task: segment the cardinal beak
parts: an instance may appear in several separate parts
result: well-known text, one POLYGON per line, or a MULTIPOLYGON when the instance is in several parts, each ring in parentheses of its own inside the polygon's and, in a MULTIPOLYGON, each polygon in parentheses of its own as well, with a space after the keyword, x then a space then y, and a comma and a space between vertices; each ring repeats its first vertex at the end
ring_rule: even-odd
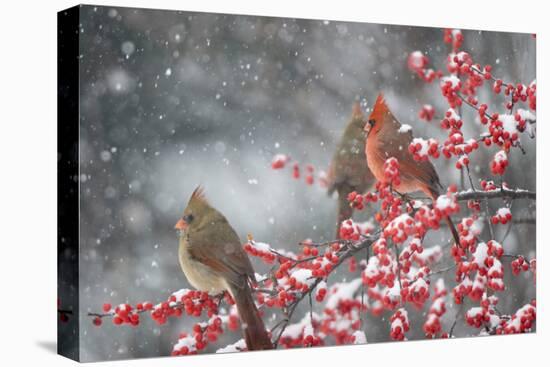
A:
POLYGON ((186 229, 188 225, 186 221, 182 219, 181 217, 175 225, 174 227, 177 231, 178 230, 182 231, 186 229))

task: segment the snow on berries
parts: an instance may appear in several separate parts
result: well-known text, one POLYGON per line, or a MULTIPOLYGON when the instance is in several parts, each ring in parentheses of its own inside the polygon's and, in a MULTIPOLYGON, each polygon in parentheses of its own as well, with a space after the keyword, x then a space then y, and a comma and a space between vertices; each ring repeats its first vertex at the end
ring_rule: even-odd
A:
POLYGON ((409 146, 409 151, 413 156, 416 161, 427 161, 430 156, 434 158, 438 158, 440 153, 439 152, 439 144, 436 139, 431 138, 427 140, 420 138, 414 138, 409 146))
POLYGON ((527 304, 517 310, 515 314, 511 316, 509 320, 505 320, 502 324, 500 329, 497 329, 497 333, 505 334, 509 334, 524 333, 530 331, 533 326, 534 322, 536 318, 536 305, 532 304, 527 304))
POLYGON ((462 32, 458 29, 445 29, 444 32, 444 42, 452 45, 453 50, 456 50, 460 48, 464 39, 462 32))
POLYGON ((249 239, 249 240, 244 246, 245 251, 252 256, 259 257, 266 263, 271 264, 275 261, 276 257, 275 253, 272 249, 269 244, 254 241, 253 239, 249 239))
POLYGON ((407 63, 410 70, 414 71, 420 78, 426 82, 431 82, 435 79, 439 77, 441 73, 430 68, 427 68, 429 61, 428 57, 423 54, 422 52, 417 50, 418 51, 410 52, 407 63))
POLYGON ((496 214, 491 217, 491 222, 494 224, 506 224, 512 220, 512 216, 511 212, 509 208, 499 208, 496 213, 496 214))
POLYGON ((211 317, 208 321, 194 324, 191 333, 182 333, 177 342, 173 347, 172 352, 173 356, 193 354, 205 349, 210 343, 215 343, 223 332, 222 326, 227 323, 229 317, 216 315, 211 317))
POLYGON ((283 347, 288 348, 299 346, 315 346, 322 345, 322 339, 317 335, 315 330, 317 330, 319 325, 320 317, 317 313, 308 313, 298 322, 287 326, 282 334, 279 342, 283 347))
POLYGON ((439 278, 436 283, 434 289, 434 295, 432 299, 432 303, 429 309, 423 328, 426 336, 430 338, 436 337, 437 335, 441 333, 442 329, 441 317, 445 314, 446 310, 445 301, 447 294, 447 292, 443 278, 439 278))
POLYGON ((416 224, 412 217, 407 214, 403 214, 396 218, 389 223, 384 229, 383 235, 387 238, 391 238, 392 241, 396 243, 401 243, 405 241, 410 235, 416 234, 416 224))
POLYGON ((287 162, 289 162, 290 158, 287 155, 283 154, 276 154, 273 158, 271 164, 272 169, 280 169, 284 168, 287 162))
POLYGON ((391 324, 390 335, 392 339, 401 341, 405 339, 405 333, 409 331, 410 327, 407 311, 403 308, 399 308, 391 317, 390 320, 391 324))
POLYGON ((462 105, 462 101, 458 94, 462 86, 462 82, 457 76, 453 75, 447 75, 449 76, 442 77, 440 83, 440 87, 443 97, 445 97, 452 108, 454 108, 462 105))
POLYGON ((356 222, 351 219, 349 219, 342 222, 340 228, 340 238, 355 241, 359 241, 363 236, 367 235, 373 231, 375 227, 371 221, 361 222, 356 222))
POLYGON ((529 262, 523 256, 519 255, 511 262, 512 273, 515 275, 519 275, 521 271, 525 272, 529 271, 531 267, 529 262))
POLYGON ((384 173, 384 182, 392 185, 396 187, 400 185, 399 170, 399 162, 396 158, 392 157, 387 159, 384 163, 383 167, 384 173))
POLYGON ((502 176, 505 172, 506 168, 507 168, 509 163, 507 153, 503 150, 501 150, 495 154, 493 159, 491 163, 491 171, 494 175, 498 175, 502 176))
POLYGON ((426 121, 430 121, 434 118, 435 114, 435 109, 432 105, 428 104, 424 104, 419 112, 419 118, 426 121))

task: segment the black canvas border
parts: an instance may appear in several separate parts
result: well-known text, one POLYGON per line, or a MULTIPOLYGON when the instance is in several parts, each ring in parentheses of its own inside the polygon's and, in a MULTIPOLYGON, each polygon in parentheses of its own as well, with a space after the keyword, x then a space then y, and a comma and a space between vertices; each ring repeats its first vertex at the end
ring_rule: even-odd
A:
POLYGON ((80 360, 79 349, 80 345, 79 288, 79 54, 79 38, 80 6, 76 6, 57 13, 57 77, 58 83, 57 96, 57 126, 58 164, 57 177, 58 181, 57 190, 58 248, 57 265, 58 273, 57 350, 59 354, 74 360, 80 360))

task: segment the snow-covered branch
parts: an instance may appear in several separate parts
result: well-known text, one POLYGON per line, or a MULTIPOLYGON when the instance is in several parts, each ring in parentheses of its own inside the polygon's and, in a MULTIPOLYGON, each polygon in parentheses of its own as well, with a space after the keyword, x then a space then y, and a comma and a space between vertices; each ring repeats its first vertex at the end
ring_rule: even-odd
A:
POLYGON ((475 191, 471 190, 459 192, 456 194, 457 200, 461 201, 472 200, 494 199, 496 198, 519 199, 525 199, 536 200, 536 193, 528 190, 518 189, 513 190, 505 188, 500 188, 502 189, 498 189, 487 191, 475 191))

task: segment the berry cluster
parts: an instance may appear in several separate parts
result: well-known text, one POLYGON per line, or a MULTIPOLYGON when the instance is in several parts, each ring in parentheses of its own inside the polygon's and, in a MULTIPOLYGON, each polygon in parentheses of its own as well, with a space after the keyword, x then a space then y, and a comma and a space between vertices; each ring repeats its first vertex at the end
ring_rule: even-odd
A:
MULTIPOLYGON (((271 164, 271 168, 275 170, 280 170, 285 168, 292 161, 289 155, 281 154, 276 154, 272 159, 271 164)), ((315 182, 316 179, 315 176, 316 171, 314 166, 311 164, 306 164, 304 170, 305 172, 304 177, 304 181, 307 185, 312 186, 315 182)), ((300 164, 298 162, 294 161, 291 168, 292 172, 291 174, 294 179, 299 180, 302 176, 300 164)), ((326 172, 322 171, 318 171, 317 177, 320 187, 326 187, 328 183, 328 178, 326 172)))
POLYGON ((290 161, 290 157, 284 154, 276 154, 273 158, 271 164, 272 169, 281 169, 285 167, 286 163, 288 163, 290 161))
POLYGON ((440 318, 444 315, 446 311, 445 300, 447 292, 443 278, 439 278, 435 285, 434 294, 432 298, 432 303, 428 311, 428 314, 425 322, 423 326, 424 331, 426 336, 430 338, 436 337, 442 330, 441 322, 440 318))
POLYGON ((500 326, 496 331, 497 334, 509 334, 524 333, 530 331, 535 321, 536 317, 536 303, 534 300, 531 304, 527 304, 522 307, 508 320, 503 320, 500 326))
POLYGON ((453 50, 456 50, 460 48, 464 40, 462 32, 458 29, 445 29, 444 32, 444 42, 452 45, 453 50))
POLYGON ((438 158, 440 154, 439 149, 439 144, 436 139, 431 138, 427 140, 420 138, 414 138, 409 147, 409 151, 413 156, 416 161, 427 161, 431 155, 434 158, 438 158))
POLYGON ((307 314, 300 322, 287 326, 282 335, 279 342, 283 347, 288 348, 306 346, 318 346, 323 345, 323 340, 316 332, 319 328, 320 317, 315 313, 307 314))
POLYGON ((505 171, 508 166, 509 163, 507 153, 503 150, 499 150, 494 156, 492 161, 491 162, 491 172, 495 175, 500 175, 500 176, 504 175, 505 171))
POLYGON ((440 77, 441 73, 440 71, 435 71, 431 68, 427 68, 429 61, 428 57, 424 55, 421 51, 414 51, 409 54, 408 61, 408 67, 413 71, 423 80, 428 83, 440 77))
POLYGON ((408 319, 408 313, 404 308, 400 308, 391 316, 390 320, 391 324, 390 335, 392 339, 401 341, 405 339, 405 333, 408 332, 410 327, 408 319))
POLYGON ((192 329, 192 333, 181 333, 177 343, 173 346, 172 355, 175 356, 193 354, 205 349, 209 343, 215 343, 223 332, 222 326, 224 323, 224 319, 227 323, 228 317, 212 316, 207 322, 195 323, 192 329))
POLYGON ((268 244, 254 241, 253 239, 249 239, 244 246, 245 251, 252 256, 261 258, 264 262, 268 264, 272 264, 275 260, 277 256, 268 244))
POLYGON ((491 222, 494 224, 498 224, 498 223, 502 224, 506 224, 512 220, 512 216, 511 212, 509 208, 499 208, 494 216, 491 217, 491 222))
POLYGON ((398 244, 404 242, 408 237, 417 233, 417 225, 413 218, 406 214, 402 214, 402 215, 394 219, 384 228, 383 232, 383 236, 388 239, 391 239, 393 242, 398 244))
POLYGON ((423 120, 430 121, 434 118, 435 114, 435 110, 433 106, 428 104, 424 104, 419 112, 419 118, 423 120))
POLYGON ((527 261, 523 256, 519 255, 511 262, 512 273, 517 276, 518 275, 523 271, 523 272, 527 272, 531 269, 530 262, 527 261))
POLYGON ((367 192, 367 193, 363 195, 359 194, 355 191, 354 191, 350 193, 349 192, 347 199, 349 202, 351 207, 352 207, 357 210, 363 210, 368 203, 371 202, 375 203, 378 199, 378 197, 375 193, 367 192))
POLYGON ((399 162, 396 158, 392 157, 387 159, 384 163, 383 167, 384 173, 384 183, 392 185, 396 187, 400 185, 399 169, 399 162))
MULTIPOLYGON (((374 227, 371 221, 361 222, 356 222, 351 219, 343 221, 340 227, 340 238, 345 240, 360 241, 361 237, 367 235, 373 231, 374 227)), ((362 197, 359 194, 358 197, 362 197)))
POLYGON ((374 288, 378 284, 390 288, 394 287, 396 276, 395 274, 396 264, 390 253, 386 239, 380 237, 372 246, 372 251, 374 256, 370 257, 366 266, 362 274, 363 283, 370 288, 374 288))

